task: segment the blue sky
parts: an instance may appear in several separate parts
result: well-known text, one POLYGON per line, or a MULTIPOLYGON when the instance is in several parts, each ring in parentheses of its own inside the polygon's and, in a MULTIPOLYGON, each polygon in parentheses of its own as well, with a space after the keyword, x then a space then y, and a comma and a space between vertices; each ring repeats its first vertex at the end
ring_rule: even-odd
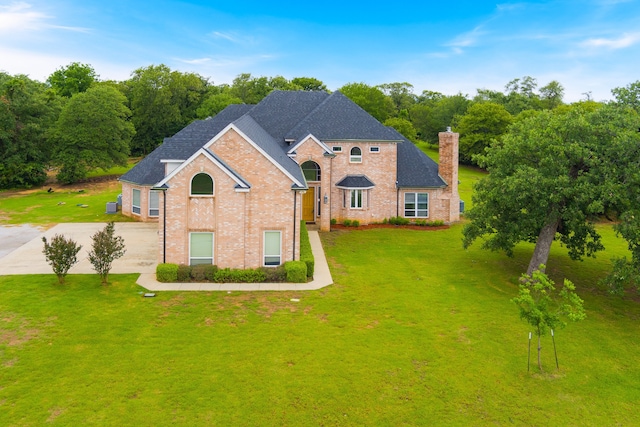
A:
POLYGON ((387 2, 325 0, 321 2, 128 0, 0 0, 0 70, 13 74, 23 73, 43 81, 55 70, 72 62, 90 63, 102 79, 126 80, 136 68, 163 63, 176 70, 195 72, 209 78, 214 84, 229 83, 240 73, 250 73, 255 76, 313 77, 321 79, 332 91, 349 82, 362 82, 372 85, 395 82, 411 82, 417 95, 428 89, 451 95, 459 92, 473 96, 478 88, 502 90, 510 80, 528 75, 536 78, 540 87, 555 79, 565 87, 565 101, 571 102, 590 97, 596 100, 611 99, 611 89, 640 80, 640 0, 575 0, 514 2, 466 1, 405 1, 387 2))

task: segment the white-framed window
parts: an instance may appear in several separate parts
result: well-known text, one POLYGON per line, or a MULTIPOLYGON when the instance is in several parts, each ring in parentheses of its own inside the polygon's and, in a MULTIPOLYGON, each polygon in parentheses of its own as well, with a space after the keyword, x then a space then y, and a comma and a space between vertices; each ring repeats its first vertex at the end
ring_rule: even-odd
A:
POLYGON ((342 152, 342 146, 332 146, 332 151, 336 153, 342 152))
POLYGON ((350 162, 353 163, 361 163, 362 161, 362 150, 358 147, 353 147, 350 151, 350 162))
POLYGON ((141 213, 141 191, 138 189, 133 188, 135 189, 132 189, 132 213, 135 214, 140 215, 141 213))
POLYGON ((380 151, 380 147, 378 146, 370 146, 369 149, 370 152, 373 153, 379 153, 380 151))
POLYGON ((189 235, 189 265, 208 264, 213 264, 214 244, 214 232, 191 232, 189 235))
POLYGON ((156 190, 150 190, 149 193, 149 216, 151 217, 155 217, 159 216, 159 197, 160 191, 156 190))
POLYGON ((214 185, 212 177, 206 173, 198 173, 192 178, 191 183, 191 195, 199 196, 214 195, 214 185))
POLYGON ((281 235, 281 231, 264 231, 263 246, 263 266, 278 266, 282 264, 281 235))
POLYGON ((428 217, 428 207, 429 197, 428 193, 419 193, 405 193, 404 200, 404 216, 407 217, 420 218, 424 218, 428 217))
POLYGON ((350 192, 350 208, 355 209, 361 209, 362 207, 363 190, 361 189, 351 189, 350 192))

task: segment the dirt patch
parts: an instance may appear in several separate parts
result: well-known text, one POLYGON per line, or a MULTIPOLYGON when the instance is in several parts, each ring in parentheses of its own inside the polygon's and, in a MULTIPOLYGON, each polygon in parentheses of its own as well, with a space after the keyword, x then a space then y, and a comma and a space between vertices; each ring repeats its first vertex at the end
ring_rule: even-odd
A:
POLYGON ((105 190, 110 190, 121 186, 121 183, 117 180, 120 175, 107 175, 88 179, 78 183, 67 185, 62 185, 54 182, 48 183, 42 186, 28 189, 19 189, 2 191, 0 194, 0 198, 31 194, 39 192, 60 192, 65 193, 85 191, 90 190, 98 192, 105 190))

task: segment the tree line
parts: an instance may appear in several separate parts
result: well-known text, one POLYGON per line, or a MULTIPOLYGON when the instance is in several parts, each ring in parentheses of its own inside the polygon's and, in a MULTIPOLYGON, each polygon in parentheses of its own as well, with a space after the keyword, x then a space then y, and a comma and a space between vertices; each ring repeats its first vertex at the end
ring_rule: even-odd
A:
MULTIPOLYGON (((269 77, 255 77, 248 73, 238 75, 231 84, 217 85, 199 74, 175 71, 164 65, 154 65, 136 69, 126 81, 102 81, 90 65, 75 62, 60 68, 50 75, 44 83, 22 75, 0 74, 0 188, 30 187, 44 184, 48 170, 56 170, 59 183, 72 183, 82 180, 90 169, 124 165, 129 156, 145 156, 169 137, 194 120, 213 116, 230 104, 256 104, 274 90, 329 91, 323 81, 309 77, 299 77, 289 80, 281 76, 269 77)), ((363 83, 348 83, 338 89, 384 124, 394 127, 410 140, 436 144, 439 132, 451 126, 461 134, 460 158, 463 163, 477 164, 474 155, 479 154, 495 139, 500 139, 512 123, 534 111, 550 110, 563 106, 563 86, 554 80, 538 90, 536 79, 527 76, 507 83, 504 92, 479 89, 474 97, 462 94, 448 95, 426 90, 417 96, 411 83, 399 82, 371 86, 363 83)), ((640 88, 628 87, 633 93, 624 93, 625 88, 616 88, 613 92, 618 100, 630 103, 640 88)))

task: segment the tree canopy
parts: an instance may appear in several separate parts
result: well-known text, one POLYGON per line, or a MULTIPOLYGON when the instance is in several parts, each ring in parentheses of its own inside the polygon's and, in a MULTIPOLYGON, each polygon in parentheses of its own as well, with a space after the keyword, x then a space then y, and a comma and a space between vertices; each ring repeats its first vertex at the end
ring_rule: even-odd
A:
POLYGON ((634 204, 629 200, 630 182, 640 168, 640 137, 637 131, 640 124, 640 119, 633 110, 606 105, 591 111, 578 105, 566 111, 544 111, 514 123, 500 144, 495 144, 477 159, 490 173, 476 185, 473 197, 474 207, 466 214, 470 221, 463 230, 465 248, 482 236, 484 248, 504 251, 510 255, 515 245, 521 241, 535 243, 535 249, 528 268, 529 275, 541 264, 547 264, 551 244, 557 237, 567 248, 572 259, 578 259, 604 249, 594 223, 602 214, 627 210, 640 201, 636 196, 634 204))
POLYGON ((74 94, 84 92, 90 88, 98 79, 98 77, 91 65, 74 62, 65 67, 60 68, 50 75, 46 82, 60 95, 69 98, 74 94))

